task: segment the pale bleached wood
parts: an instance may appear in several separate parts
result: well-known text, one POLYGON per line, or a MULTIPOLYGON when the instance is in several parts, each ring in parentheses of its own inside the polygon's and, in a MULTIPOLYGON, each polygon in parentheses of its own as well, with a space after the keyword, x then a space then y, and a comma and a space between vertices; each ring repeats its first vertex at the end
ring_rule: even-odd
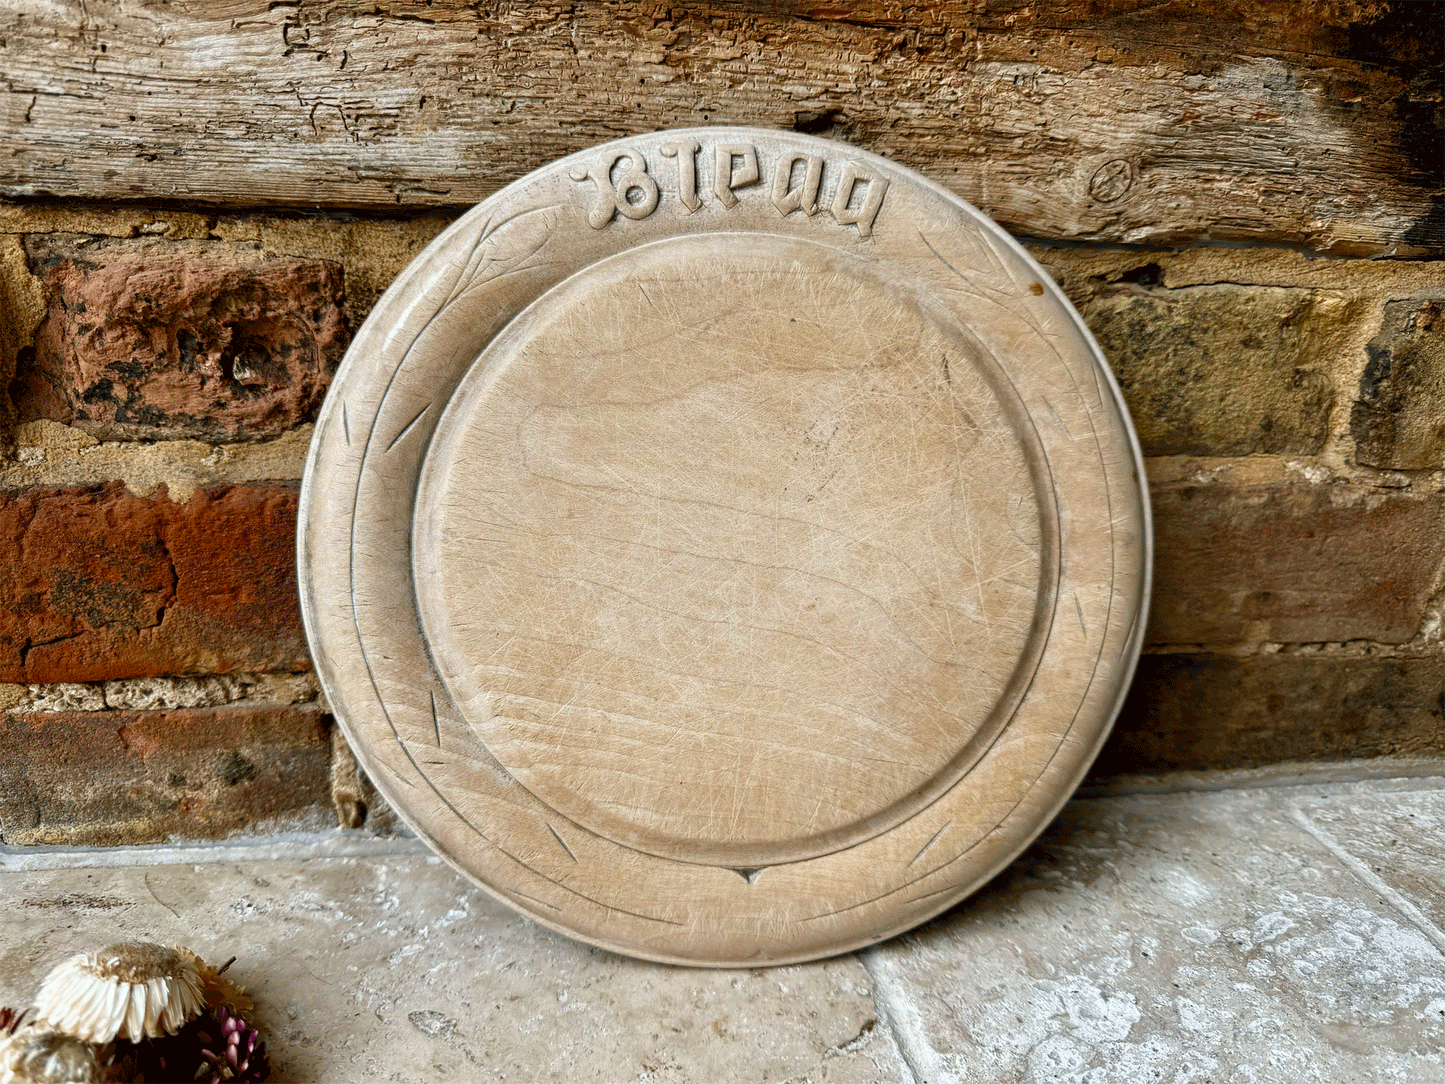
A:
POLYGON ((466 207, 539 164, 607 138, 685 124, 736 123, 832 134, 921 170, 984 209, 1014 233, 1043 238, 1143 243, 1266 238, 1338 253, 1419 255, 1445 246, 1439 158, 1439 26, 1430 37, 1433 5, 1234 0, 1195 4, 1053 3, 801 5, 526 2, 476 6, 449 0, 374 3, 90 0, 45 5, 5 0, 0 64, 0 196, 363 208, 466 207))
POLYGON ((356 337, 319 419, 304 486, 300 532, 302 606, 325 693, 377 787, 439 852, 512 906, 575 937, 654 960, 740 966, 806 959, 864 945, 919 922, 971 892, 1028 844, 1068 797, 1106 736, 1140 649, 1150 536, 1138 452, 1108 370, 1063 295, 1004 232, 941 188, 883 159, 831 141, 754 129, 709 127, 637 136, 545 166, 458 219, 392 286, 356 337))
POLYGON ((586 271, 514 321, 459 386, 428 452, 418 491, 414 559, 424 632, 447 686, 491 752, 527 789, 570 818, 620 843, 687 862, 753 869, 819 856, 868 839, 922 811, 973 765, 1013 717, 1038 665, 1057 588, 1057 539, 1042 447, 1008 378, 943 311, 921 304, 893 270, 821 244, 769 234, 700 235, 630 250, 586 271))

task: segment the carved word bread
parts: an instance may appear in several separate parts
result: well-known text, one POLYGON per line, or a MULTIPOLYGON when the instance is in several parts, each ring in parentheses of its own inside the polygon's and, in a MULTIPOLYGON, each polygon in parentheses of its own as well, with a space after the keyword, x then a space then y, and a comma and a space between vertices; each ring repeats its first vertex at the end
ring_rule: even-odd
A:
MULTIPOLYGON (((576 181, 590 180, 596 187, 596 202, 588 216, 588 224, 599 230, 619 215, 634 221, 649 217, 663 200, 663 190, 650 172, 645 150, 616 150, 602 153, 590 167, 572 169, 569 175, 576 181)), ((827 160, 822 153, 797 150, 780 155, 773 165, 770 201, 782 216, 798 211, 810 216, 818 213, 827 160)), ((837 225, 856 225, 860 237, 869 237, 888 188, 888 179, 875 172, 850 161, 839 168, 840 175, 826 208, 837 225)), ((764 182, 757 149, 751 142, 715 143, 710 149, 713 163, 711 193, 724 208, 736 207, 740 201, 738 191, 764 182)), ((660 143, 659 154, 676 162, 675 186, 667 193, 691 213, 702 209, 697 159, 703 145, 695 138, 660 143)))
POLYGON ((1076 314, 1030 257, 980 213, 918 175, 850 146, 784 133, 716 127, 621 139, 542 168, 480 204, 439 237, 389 289, 353 343, 319 420, 305 482, 299 544, 303 606, 319 673, 337 717, 378 789, 438 852, 513 908, 584 941, 653 960, 721 966, 792 962, 866 946, 960 901, 1020 852, 1065 801, 1104 740, 1138 656, 1150 541, 1137 450, 1113 381, 1076 314))

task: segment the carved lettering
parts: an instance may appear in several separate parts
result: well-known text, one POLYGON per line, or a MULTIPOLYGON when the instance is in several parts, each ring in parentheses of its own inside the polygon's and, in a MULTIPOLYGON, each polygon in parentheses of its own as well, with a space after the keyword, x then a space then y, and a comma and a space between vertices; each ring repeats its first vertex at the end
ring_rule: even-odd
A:
POLYGON ((859 170, 856 166, 849 164, 845 169, 837 190, 831 209, 834 219, 841 225, 856 225, 861 238, 870 238, 872 226, 880 210, 889 181, 859 170), (866 185, 860 206, 855 209, 850 206, 859 183, 866 185))
POLYGON ((593 229, 600 229, 607 225, 618 212, 633 221, 645 218, 657 208, 661 196, 656 182, 647 172, 647 163, 640 153, 623 151, 610 160, 604 159, 591 169, 582 171, 574 170, 571 174, 572 180, 583 181, 591 179, 597 187, 597 204, 587 217, 593 229), (618 173, 618 167, 625 159, 628 164, 618 173))
MULTIPOLYGON (((810 217, 826 206, 839 226, 856 225, 860 238, 869 239, 884 201, 890 181, 854 164, 844 165, 830 204, 821 195, 825 178, 831 181, 834 168, 822 154, 796 150, 780 154, 768 191, 771 203, 783 217, 799 211, 810 217)), ((571 171, 573 180, 594 182, 597 200, 587 217, 593 229, 603 229, 619 215, 634 221, 646 218, 659 207, 663 193, 642 152, 628 149, 600 159, 591 167, 571 171)), ((757 149, 751 144, 735 143, 715 145, 712 193, 724 208, 736 208, 741 201, 736 191, 764 181, 757 149)), ((696 161, 704 146, 694 138, 659 144, 660 155, 676 160, 676 196, 688 213, 695 213, 704 207, 696 161)))
POLYGON ((756 149, 748 144, 719 144, 715 151, 715 174, 714 193, 724 206, 730 208, 736 206, 739 200, 732 190, 757 183, 761 179, 756 149), (742 158, 741 166, 735 169, 734 159, 742 158))
POLYGON ((800 209, 810 217, 818 211, 818 199, 823 169, 822 156, 796 152, 783 155, 778 164, 772 191, 772 202, 781 214, 785 215, 800 209), (799 162, 805 165, 801 184, 794 187, 792 177, 799 162))
POLYGON ((695 156, 700 149, 700 144, 692 140, 679 143, 666 143, 661 146, 661 153, 667 157, 676 157, 678 161, 678 185, 679 199, 690 213, 697 211, 702 205, 697 189, 696 163, 695 156))

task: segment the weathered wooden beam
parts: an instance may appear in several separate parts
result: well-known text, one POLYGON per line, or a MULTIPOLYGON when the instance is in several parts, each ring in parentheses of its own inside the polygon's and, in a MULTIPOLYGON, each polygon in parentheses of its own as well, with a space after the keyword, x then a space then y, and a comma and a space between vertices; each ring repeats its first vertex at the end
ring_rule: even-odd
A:
POLYGON ((1442 4, 1285 0, 982 0, 954 5, 883 0, 858 5, 527 2, 280 0, 92 0, 48 3, 2 0, 0 21, 0 198, 67 197, 113 201, 175 200, 225 206, 450 207, 469 205, 543 162, 610 137, 679 125, 734 123, 834 134, 919 169, 982 207, 1015 232, 1041 238, 1155 244, 1230 239, 1284 241, 1331 253, 1421 255, 1445 250, 1440 113, 1442 4))

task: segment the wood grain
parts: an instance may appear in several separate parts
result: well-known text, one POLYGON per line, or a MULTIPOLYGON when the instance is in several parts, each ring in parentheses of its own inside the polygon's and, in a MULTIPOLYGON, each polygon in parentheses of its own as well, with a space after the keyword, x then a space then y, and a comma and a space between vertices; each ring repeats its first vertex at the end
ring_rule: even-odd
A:
POLYGON ((1011 719, 1037 667, 1057 586, 1056 530, 1041 448, 1007 377, 968 338, 868 264, 825 246, 763 234, 687 237, 621 253, 548 295, 492 344, 456 392, 422 468, 415 530, 416 587, 426 638, 455 700, 507 771, 555 809, 628 846, 689 861, 755 869, 841 850, 917 813, 959 780, 1011 719))
POLYGON ((716 127, 635 136, 545 166, 458 219, 387 292, 353 343, 319 419, 304 487, 299 541, 304 615, 325 692, 371 778, 424 839, 508 904, 575 937, 649 959, 733 967, 807 959, 867 944, 926 919, 976 888, 1026 845, 1067 798, 1105 737, 1140 650, 1150 535, 1137 448, 1103 361, 1061 293, 1008 235, 937 185, 858 148, 791 133, 716 127))
POLYGON ((1155 244, 1217 239, 1281 240, 1332 253, 1421 255, 1445 249, 1445 200, 1441 175, 1441 7, 1435 4, 1272 0, 999 2, 853 5, 616 3, 311 2, 86 0, 43 5, 5 0, 0 58, 0 196, 373 209, 468 206, 542 163, 611 137, 688 124, 747 124, 840 137, 922 171, 978 205, 1015 233, 1042 238, 1155 244))

